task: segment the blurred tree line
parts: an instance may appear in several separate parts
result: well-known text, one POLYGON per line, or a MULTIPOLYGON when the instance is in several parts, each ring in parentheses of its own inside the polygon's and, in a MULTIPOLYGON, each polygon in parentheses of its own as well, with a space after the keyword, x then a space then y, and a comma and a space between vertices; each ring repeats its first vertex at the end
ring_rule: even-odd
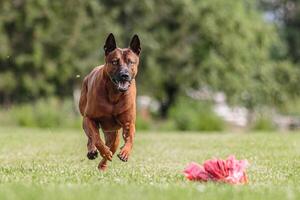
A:
POLYGON ((287 51, 285 56, 289 58, 295 63, 300 63, 300 6, 300 0, 261 0, 261 8, 267 12, 272 17, 274 21, 278 23, 279 28, 279 32, 282 37, 287 45, 287 51))
POLYGON ((41 97, 57 96, 63 98, 72 95, 74 88, 78 87, 83 77, 94 67, 104 62, 103 55, 103 44, 108 33, 113 32, 116 36, 118 45, 122 47, 128 46, 129 39, 134 33, 138 33, 142 42, 142 60, 138 77, 139 94, 151 95, 161 103, 160 116, 166 117, 170 108, 187 89, 197 89, 205 87, 213 91, 221 91, 225 92, 230 103, 237 104, 242 104, 253 110, 257 105, 280 105, 299 96, 300 71, 299 67, 300 57, 300 2, 295 0, 262 0, 258 1, 248 0, 208 0, 204 1, 192 0, 151 0, 147 1, 133 0, 100 0, 96 1, 76 0, 53 1, 49 0, 1 0, 0 5, 0 104, 8 104, 33 101, 41 97), (278 17, 272 21, 265 20, 263 15, 267 11, 278 17))

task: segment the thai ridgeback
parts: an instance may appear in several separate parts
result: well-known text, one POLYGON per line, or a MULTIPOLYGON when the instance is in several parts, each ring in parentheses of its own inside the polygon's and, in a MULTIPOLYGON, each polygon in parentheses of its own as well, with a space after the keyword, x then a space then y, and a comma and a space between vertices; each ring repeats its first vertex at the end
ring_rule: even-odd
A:
POLYGON ((105 64, 94 68, 83 80, 79 105, 80 112, 83 117, 83 129, 88 138, 87 147, 88 151, 87 156, 91 160, 96 158, 99 152, 102 158, 98 166, 98 170, 106 170, 109 161, 113 161, 111 160, 119 145, 120 137, 119 137, 121 128, 124 141, 124 145, 122 146, 118 156, 121 161, 127 162, 132 150, 135 132, 136 110, 136 83, 135 78, 138 72, 139 58, 141 50, 139 37, 134 35, 128 48, 118 48, 113 34, 111 33, 107 38, 104 46, 105 58, 105 64), (105 142, 100 138, 99 129, 103 130, 105 142))

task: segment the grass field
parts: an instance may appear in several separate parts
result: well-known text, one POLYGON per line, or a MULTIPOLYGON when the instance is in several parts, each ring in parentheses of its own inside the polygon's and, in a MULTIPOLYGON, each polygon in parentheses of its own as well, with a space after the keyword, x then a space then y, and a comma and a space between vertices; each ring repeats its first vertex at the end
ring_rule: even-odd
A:
POLYGON ((128 163, 120 162, 116 156, 106 172, 101 174, 97 169, 98 160, 92 162, 86 158, 86 137, 80 130, 53 130, 10 128, 0 128, 0 199, 113 199, 231 199, 300 199, 300 133, 287 134, 269 133, 235 134, 222 133, 217 134, 177 133, 137 133, 133 155, 128 163), (182 175, 182 171, 188 162, 192 161, 201 162, 214 156, 224 158, 230 154, 236 154, 238 159, 247 158, 251 165, 248 170, 250 184, 242 186, 231 186, 222 184, 204 183, 195 183, 187 181, 182 175))

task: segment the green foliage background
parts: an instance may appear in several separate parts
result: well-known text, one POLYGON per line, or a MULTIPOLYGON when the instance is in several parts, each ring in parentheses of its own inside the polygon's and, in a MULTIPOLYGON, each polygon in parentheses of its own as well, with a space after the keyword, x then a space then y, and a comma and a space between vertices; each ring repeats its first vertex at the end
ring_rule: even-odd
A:
MULTIPOLYGON (((252 109, 260 105, 281 105, 299 96, 300 71, 298 65, 299 55, 291 50, 299 42, 291 43, 288 35, 299 36, 299 31, 294 24, 299 20, 299 9, 295 13, 291 18, 281 20, 282 26, 276 26, 275 20, 271 22, 263 19, 263 10, 270 10, 275 13, 279 5, 286 5, 284 1, 216 0, 203 1, 191 0, 154 0, 148 1, 130 0, 126 1, 116 0, 101 0, 97 1, 75 0, 58 1, 44 0, 1 0, 0 8, 0 103, 7 104, 33 101, 43 97, 57 96, 62 98, 71 96, 74 88, 78 87, 82 79, 93 67, 103 63, 103 43, 108 33, 113 32, 120 47, 127 47, 130 38, 134 33, 138 33, 142 42, 142 61, 138 78, 139 94, 150 95, 161 103, 160 115, 166 118, 171 107, 176 104, 178 97, 184 93, 186 89, 193 88, 207 87, 214 91, 224 91, 227 95, 229 102, 235 104, 242 104, 252 109)), ((298 9, 300 2, 290 0, 295 4, 298 9)))

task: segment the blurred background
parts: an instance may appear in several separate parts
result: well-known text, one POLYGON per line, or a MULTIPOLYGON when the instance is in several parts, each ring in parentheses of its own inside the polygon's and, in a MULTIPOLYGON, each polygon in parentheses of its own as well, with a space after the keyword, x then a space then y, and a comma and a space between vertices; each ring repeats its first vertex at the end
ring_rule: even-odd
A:
POLYGON ((103 45, 107 36, 111 31, 115 36, 119 47, 127 47, 133 34, 137 33, 141 39, 142 51, 138 77, 138 111, 137 130, 177 131, 200 131, 289 130, 300 129, 300 0, 146 0, 96 0, 92 1, 84 0, 0 0, 0 126, 17 126, 51 128, 81 128, 81 119, 77 107, 82 79, 96 66, 104 63, 103 45))

